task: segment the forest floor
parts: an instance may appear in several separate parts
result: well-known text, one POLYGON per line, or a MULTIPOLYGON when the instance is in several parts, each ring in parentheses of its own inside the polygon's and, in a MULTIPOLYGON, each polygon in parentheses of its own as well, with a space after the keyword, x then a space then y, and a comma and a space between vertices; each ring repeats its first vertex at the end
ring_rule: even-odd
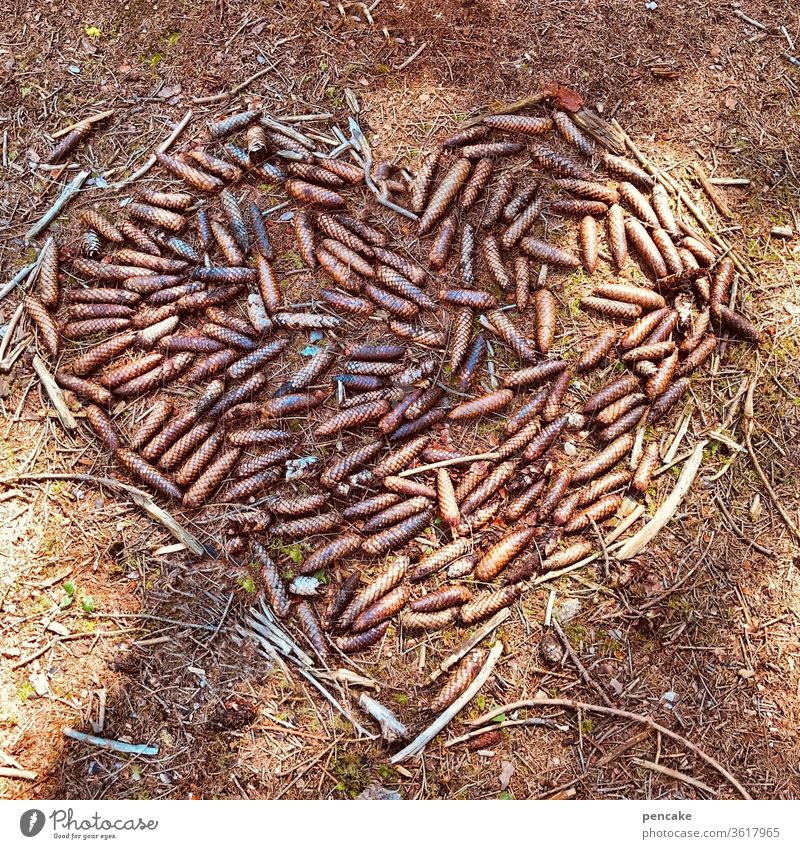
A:
MULTIPOLYGON (((492 683, 419 760, 394 768, 380 743, 356 739, 351 728, 309 689, 229 637, 251 600, 223 580, 218 564, 158 552, 173 539, 126 500, 88 483, 19 480, 0 487, 0 765, 32 770, 34 780, 0 779, 0 798, 352 798, 374 780, 408 798, 621 798, 699 798, 710 793, 641 763, 654 762, 711 786, 717 798, 737 795, 691 752, 628 721, 549 711, 558 726, 506 728, 480 749, 443 745, 484 709, 539 694, 596 702, 599 697, 568 660, 555 670, 544 670, 534 649, 551 588, 577 612, 564 629, 589 677, 617 707, 653 718, 694 742, 733 773, 754 798, 800 797, 800 552, 743 445, 743 390, 755 379, 753 449, 783 507, 796 524, 800 515, 800 70, 781 54, 800 54, 800 9, 759 0, 744 3, 660 2, 652 12, 639 0, 436 2, 353 4, 274 2, 259 4, 176 0, 169 3, 64 2, 57 8, 13 0, 0 30, 0 124, 3 176, 0 198, 2 283, 26 260, 25 230, 55 200, 61 184, 29 173, 27 159, 50 146, 43 135, 105 108, 116 110, 111 122, 92 136, 75 161, 116 179, 134 170, 191 107, 195 127, 242 107, 245 94, 256 94, 278 114, 329 110, 345 118, 351 91, 376 153, 412 164, 421 149, 491 103, 517 100, 549 81, 571 86, 606 117, 614 117, 652 158, 683 178, 697 162, 712 176, 747 178, 747 186, 720 189, 734 215, 718 223, 759 273, 747 296, 768 338, 763 347, 730 346, 716 372, 706 376, 686 441, 713 430, 731 413, 724 439, 710 442, 700 476, 672 523, 631 566, 575 573, 526 597, 499 631, 508 649, 492 683), (103 736, 158 746, 156 758, 128 758, 67 740, 63 725, 90 732, 93 722, 103 736), (270 69, 245 92, 214 104, 193 104, 193 99, 226 91, 264 67, 270 69), (775 226, 791 228, 788 240, 769 235, 775 226)), ((0 448, 5 478, 60 469, 100 476, 116 473, 85 432, 65 435, 30 371, 31 350, 0 381, 0 448)), ((378 698, 414 721, 408 675, 448 653, 437 644, 399 648, 388 644, 368 672, 383 684, 378 698)), ((19 302, 13 294, 0 303, 0 324, 7 323, 19 302)))

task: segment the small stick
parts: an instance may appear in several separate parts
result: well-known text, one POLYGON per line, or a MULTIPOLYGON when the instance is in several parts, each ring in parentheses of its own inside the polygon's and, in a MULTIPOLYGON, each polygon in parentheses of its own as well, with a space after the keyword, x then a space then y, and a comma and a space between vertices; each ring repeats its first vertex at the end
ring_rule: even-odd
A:
POLYGON ((61 194, 46 213, 29 229, 25 236, 26 240, 30 241, 34 238, 48 226, 81 188, 83 184, 90 174, 89 170, 81 170, 64 189, 61 194))
POLYGON ((15 276, 0 292, 0 300, 17 285, 22 285, 22 288, 30 288, 36 280, 43 260, 45 255, 45 251, 54 240, 52 236, 48 236, 41 248, 38 251, 36 259, 33 263, 20 270, 15 276), (21 281, 26 278, 23 285, 21 281), (25 274, 21 273, 25 270, 25 274))
POLYGON ((686 738, 668 728, 657 723, 650 717, 616 708, 565 699, 538 698, 531 700, 524 700, 511 703, 494 708, 477 719, 468 723, 471 727, 483 726, 498 715, 523 708, 542 707, 558 707, 619 717, 646 725, 657 732, 683 745, 711 766, 731 784, 744 799, 752 798, 737 779, 715 759, 686 738))
POLYGON ((734 9, 732 13, 747 23, 763 31, 768 31, 768 27, 757 20, 747 16, 745 13, 738 9, 734 9))
POLYGON ((24 308, 22 302, 20 302, 7 325, 5 334, 0 345, 0 363, 2 362, 12 339, 18 323, 21 317, 24 308))
POLYGON ((500 455, 495 452, 487 452, 485 453, 453 458, 432 463, 399 472, 397 477, 406 477, 436 469, 476 461, 499 459, 500 455))
POLYGON ((0 767, 0 778, 7 778, 19 780, 28 780, 33 781, 37 779, 38 773, 28 770, 11 767, 0 767))
POLYGON ((714 205, 722 216, 727 219, 733 218, 733 213, 723 197, 716 189, 704 172, 700 165, 695 163, 693 169, 702 187, 714 205))
POLYGON ((408 739, 410 735, 408 727, 401 722, 394 713, 381 703, 362 692, 359 699, 359 706, 377 722, 380 727, 383 739, 389 744, 408 739))
POLYGON ((436 670, 430 675, 430 683, 435 682, 440 676, 454 665, 484 639, 489 634, 510 616, 510 608, 504 608, 496 614, 462 643, 460 647, 452 654, 444 660, 436 670))
POLYGON ((693 483, 702 462, 703 451, 709 440, 702 440, 697 445, 682 470, 679 478, 674 488, 667 499, 658 509, 652 519, 643 526, 640 530, 627 540, 620 550, 616 552, 617 559, 624 560, 635 556, 647 546, 657 534, 670 520, 693 483))
POLYGON ((434 739, 473 698, 487 681, 504 649, 503 643, 498 640, 491 649, 485 663, 475 679, 459 698, 454 702, 427 728, 419 734, 417 738, 390 759, 392 764, 400 763, 421 752, 430 741, 434 739))
POLYGON ((714 186, 725 186, 738 187, 750 185, 751 180, 746 178, 734 178, 714 177, 710 179, 710 183, 714 186))
POLYGON ((594 139, 605 148, 616 154, 623 154, 625 149, 625 143, 619 132, 615 127, 589 108, 583 107, 574 112, 570 112, 570 117, 574 124, 594 139))
POLYGON ((316 146, 310 138, 291 127, 284 124, 275 118, 269 115, 263 114, 260 119, 260 123, 269 129, 274 130, 296 141, 303 146, 313 151, 316 146))
POLYGON ((783 506, 762 468, 757 458, 752 445, 751 436, 754 423, 754 416, 753 395, 756 384, 755 376, 751 381, 746 394, 743 413, 744 431, 744 440, 753 465, 755 469, 788 529, 796 538, 800 540, 800 529, 783 506))
POLYGON ((33 473, 12 476, 0 479, 0 484, 14 483, 18 481, 57 480, 70 480, 91 483, 128 494, 132 501, 144 510, 153 518, 168 528, 172 534, 194 553, 198 555, 206 554, 206 550, 199 540, 186 530, 165 510, 153 502, 147 494, 137 488, 112 478, 98 477, 89 474, 73 473, 33 473))
POLYGON ((576 563, 561 569, 551 571, 536 577, 530 582, 530 586, 534 587, 575 571, 595 561, 600 557, 600 553, 596 552, 576 563))
POLYGON ((296 667, 298 672, 305 678, 341 713, 351 724, 360 735, 371 740, 377 739, 377 735, 373 734, 360 724, 352 716, 318 680, 304 668, 298 665, 296 667))
POLYGON ((633 757, 630 762, 636 765, 662 774, 695 787, 716 797, 717 792, 707 785, 696 779, 679 771, 664 766, 651 761, 633 757))
POLYGON ((333 113, 325 112, 286 116, 277 116, 276 119, 284 123, 297 123, 319 121, 324 121, 335 117, 333 113))
POLYGON ((546 628, 551 626, 552 615, 555 599, 557 594, 555 589, 551 589, 546 607, 543 623, 546 628))
POLYGON ((791 64, 800 69, 800 59, 786 52, 781 53, 782 58, 783 58, 791 64))
POLYGON ((104 111, 80 120, 51 134, 51 138, 55 140, 65 135, 78 127, 83 125, 96 123, 106 119, 115 113, 115 109, 110 109, 105 111, 104 111))
POLYGON ((608 535, 604 541, 606 546, 610 546, 610 544, 616 540, 632 525, 645 513, 646 509, 645 505, 637 503, 634 508, 608 535))
POLYGON ((377 735, 371 733, 359 723, 348 711, 321 683, 306 667, 313 667, 313 661, 278 625, 271 611, 262 597, 259 609, 252 607, 247 621, 250 631, 239 626, 237 631, 244 636, 256 638, 260 645, 286 668, 279 656, 279 652, 292 662, 297 671, 305 678, 349 721, 359 734, 370 739, 377 739, 377 735))
POLYGON ((379 682, 342 667, 329 671, 318 671, 318 677, 322 679, 329 680, 340 684, 344 684, 352 686, 364 687, 370 689, 379 690, 380 686, 379 682))
POLYGON ((427 46, 427 42, 423 42, 417 50, 395 68, 398 71, 404 70, 407 67, 425 50, 427 46))
MULTIPOLYGON (((186 127, 192 119, 193 113, 191 108, 176 126, 170 135, 160 144, 156 150, 157 153, 166 153, 186 127)), ((113 189, 119 189, 139 179, 149 172, 149 171, 157 161, 155 154, 152 154, 147 160, 144 165, 127 178, 113 185, 113 189)))
POLYGON ((568 727, 564 726, 560 726, 550 720, 538 718, 525 718, 527 719, 506 720, 478 729, 472 731, 453 739, 449 740, 444 744, 444 748, 450 748, 458 744, 489 732, 507 727, 522 726, 541 726, 553 728, 554 727, 561 731, 569 731, 568 727))
POLYGON ((351 143, 353 147, 353 156, 364 172, 365 183, 375 197, 378 203, 411 220, 418 221, 418 216, 413 212, 389 200, 385 188, 382 192, 371 177, 372 157, 369 145, 358 123, 351 117, 349 121, 349 127, 351 134, 351 143), (356 146, 361 155, 356 152, 356 146))
POLYGON ((274 70, 277 64, 273 64, 269 66, 261 69, 236 86, 228 91, 213 95, 197 98, 193 98, 192 102, 197 105, 201 105, 220 102, 229 98, 246 88, 259 78, 274 70))
POLYGON ((771 556, 775 553, 770 549, 762 546, 754 540, 747 537, 743 531, 738 525, 719 494, 715 493, 713 497, 728 523, 731 528, 738 537, 760 553, 766 556, 771 556))
POLYGON ((68 430, 74 430, 79 426, 67 405, 63 393, 44 363, 38 355, 34 355, 32 365, 45 391, 54 407, 63 426, 68 430))
POLYGON ((11 291, 36 267, 37 263, 35 262, 30 264, 23 266, 5 286, 0 291, 0 301, 11 291))
POLYGON ((82 742, 115 752, 125 754, 142 755, 153 756, 158 754, 159 748, 141 744, 132 744, 84 733, 66 726, 61 728, 64 736, 82 742))
POLYGON ((664 463, 670 463, 674 458, 688 430, 691 419, 690 413, 683 416, 676 434, 670 445, 664 457, 664 463))

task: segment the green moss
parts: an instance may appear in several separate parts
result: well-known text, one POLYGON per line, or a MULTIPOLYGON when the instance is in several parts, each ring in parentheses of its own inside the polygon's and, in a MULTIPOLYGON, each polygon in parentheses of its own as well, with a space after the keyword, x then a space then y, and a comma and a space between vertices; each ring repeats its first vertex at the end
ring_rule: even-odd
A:
POLYGON ((256 592, 256 588, 255 583, 253 579, 250 575, 246 575, 239 578, 237 582, 246 592, 251 594, 256 592))
POLYGON ((682 620, 689 621, 691 618, 691 605, 689 601, 686 597, 679 595, 671 595, 667 601, 667 607, 670 612, 682 620))
POLYGON ((576 648, 586 639, 588 631, 585 626, 570 622, 563 626, 564 631, 573 647, 576 648))
POLYGON ((31 698, 35 695, 35 690, 31 683, 25 680, 17 689, 17 695, 20 701, 24 702, 31 698))
POLYGON ((363 760, 355 754, 350 752, 342 752, 340 755, 337 747, 337 754, 331 762, 330 771, 336 778, 338 782, 333 791, 338 794, 340 798, 356 798, 362 790, 366 787, 370 780, 369 771, 363 760))
POLYGON ((294 269, 301 269, 305 267, 303 260, 297 252, 293 250, 286 250, 281 256, 282 261, 289 265, 294 269))

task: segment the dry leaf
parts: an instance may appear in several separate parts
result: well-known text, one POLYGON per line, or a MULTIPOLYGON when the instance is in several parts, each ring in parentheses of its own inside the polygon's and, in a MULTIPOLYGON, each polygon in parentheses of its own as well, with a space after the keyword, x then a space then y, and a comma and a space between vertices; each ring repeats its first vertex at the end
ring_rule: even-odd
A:
POLYGON ((737 105, 737 100, 733 96, 729 95, 725 97, 724 102, 725 107, 730 110, 734 109, 737 105))
POLYGON ((183 87, 179 84, 175 84, 173 85, 166 85, 162 87, 158 95, 159 98, 167 100, 181 93, 183 87))
POLYGON ((756 494, 753 499, 750 506, 750 516, 753 522, 757 522, 760 518, 762 514, 762 508, 760 495, 756 494))
POLYGON ((541 91, 551 97, 556 103, 558 107, 564 110, 573 112, 577 111, 584 105, 584 101, 580 94, 572 88, 556 83, 544 83, 541 87, 541 91))
POLYGON ((717 45, 712 45, 709 52, 711 57, 716 60, 721 56, 721 48, 717 45))
POLYGON ((514 767, 513 763, 507 761, 503 761, 499 777, 501 790, 505 790, 509 785, 514 772, 514 767))

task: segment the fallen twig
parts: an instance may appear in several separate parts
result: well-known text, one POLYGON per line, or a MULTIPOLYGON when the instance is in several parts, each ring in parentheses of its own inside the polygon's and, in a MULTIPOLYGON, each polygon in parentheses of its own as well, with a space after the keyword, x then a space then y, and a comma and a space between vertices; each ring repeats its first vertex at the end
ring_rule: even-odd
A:
POLYGON ((407 67, 426 49, 428 43, 423 42, 418 49, 407 58, 403 62, 396 66, 395 70, 400 71, 404 70, 407 67))
POLYGON ((317 113, 313 113, 297 115, 281 116, 277 116, 276 120, 279 120, 284 123, 299 123, 319 121, 329 120, 335 117, 333 113, 327 112, 321 112, 317 113))
MULTIPOLYGON (((419 220, 417 214, 389 200, 386 192, 381 190, 374 182, 371 176, 372 156, 369 145, 358 123, 351 117, 348 122, 351 133, 351 144, 360 152, 363 160, 358 161, 364 171, 365 183, 380 204, 393 211, 413 221, 419 220)), ((354 149, 354 156, 358 158, 354 149)))
POLYGON ((18 285, 22 282, 31 271, 36 267, 36 263, 31 263, 22 267, 0 291, 0 301, 18 285))
POLYGON ((312 671, 313 661, 291 638, 279 625, 263 598, 260 603, 260 609, 253 607, 246 620, 247 628, 240 626, 236 630, 243 636, 255 639, 264 650, 266 654, 276 660, 288 672, 286 665, 282 661, 281 656, 292 663, 299 674, 307 680, 349 721, 359 734, 369 739, 376 739, 376 736, 363 727, 339 701, 325 688, 312 671))
POLYGON ((644 525, 641 529, 628 539, 615 555, 617 559, 624 560, 635 556, 647 546, 657 534, 670 520, 690 488, 699 470, 702 461, 703 451, 709 441, 701 440, 695 447, 692 454, 682 469, 680 476, 674 488, 668 497, 658 509, 652 519, 644 525))
POLYGON ((645 513, 646 509, 645 505, 637 503, 630 513, 625 516, 616 527, 615 526, 604 540, 606 547, 610 546, 614 542, 645 513))
POLYGON ((743 12, 739 9, 733 9, 732 14, 738 17, 747 23, 763 31, 768 31, 768 27, 757 20, 752 18, 748 16, 743 12))
POLYGON ((33 781, 38 778, 38 773, 29 770, 14 768, 16 767, 0 767, 0 778, 7 778, 19 780, 28 780, 33 781))
POLYGON ((483 726, 499 715, 524 708, 545 707, 558 707, 620 717, 646 725, 661 734, 680 743, 711 766, 731 784, 744 799, 752 798, 738 780, 723 766, 715 759, 685 737, 658 723, 648 716, 637 714, 621 709, 566 699, 539 698, 531 700, 522 700, 494 708, 468 724, 473 727, 483 726))
POLYGON ((264 114, 261 115, 260 122, 263 126, 269 129, 274 130, 296 141, 301 145, 312 151, 315 149, 315 144, 309 137, 289 126, 272 116, 264 114))
POLYGON ((611 152, 620 155, 624 153, 625 147, 624 139, 616 128, 592 110, 582 106, 577 112, 570 113, 570 117, 577 127, 589 135, 611 152))
POLYGON ((486 453, 457 457, 439 461, 399 472, 397 477, 405 477, 433 470, 435 469, 477 461, 498 459, 501 456, 495 452, 486 452, 486 453))
POLYGON ((644 768, 654 771, 672 778, 695 787, 713 796, 717 795, 716 791, 704 783, 686 774, 651 761, 633 757, 631 763, 644 768))
POLYGON ((51 138, 55 140, 67 134, 78 127, 83 125, 96 123, 104 120, 115 113, 115 109, 110 109, 104 111, 80 120, 51 134, 51 138))
POLYGON ((192 99, 192 103, 198 105, 202 105, 221 102, 235 95, 246 88, 258 79, 278 67, 276 63, 261 69, 228 91, 219 93, 215 95, 206 96, 192 99))
POLYGON ((699 182, 709 198, 722 216, 727 219, 733 218, 733 213, 720 193, 711 182, 704 172, 700 165, 695 163, 693 169, 699 182))
POLYGON ((454 665, 511 615, 509 608, 503 608, 465 640, 454 653, 448 656, 430 676, 430 683, 434 682, 444 673, 454 665))
POLYGON ((65 188, 50 208, 28 231, 25 236, 26 240, 30 240, 34 238, 48 226, 81 188, 83 184, 90 174, 89 170, 81 170, 65 188))
POLYGON ((603 701, 608 706, 612 706, 611 702, 600 686, 593 680, 573 649, 569 640, 558 621, 558 617, 554 617, 551 622, 552 626, 558 635, 568 655, 575 666, 584 682, 597 692, 603 701))
POLYGON ((444 748, 449 748, 489 732, 507 727, 524 726, 535 726, 555 728, 560 731, 565 732, 569 730, 567 726, 562 726, 549 719, 545 719, 534 717, 524 719, 506 720, 499 722, 493 723, 489 726, 474 730, 444 743, 444 748))
POLYGON ((434 722, 423 731, 407 746, 391 758, 391 764, 401 763, 410 757, 421 752, 429 742, 435 738, 472 699, 486 682, 490 676, 504 648, 503 643, 499 640, 492 646, 486 661, 477 676, 461 696, 446 709, 434 722))
POLYGON ((124 629, 112 632, 94 631, 83 633, 76 633, 60 635, 47 642, 34 651, 16 661, 12 664, 11 668, 15 670, 24 667, 38 658, 60 643, 90 637, 98 639, 103 637, 116 636, 122 633, 127 633, 132 629, 124 629))
POLYGON ((63 393, 44 363, 38 355, 34 355, 32 363, 33 368, 51 402, 55 408, 62 425, 68 430, 74 430, 79 426, 67 405, 63 393))
POLYGON ((775 553, 770 549, 763 546, 746 536, 744 532, 738 525, 719 494, 715 493, 713 497, 715 502, 720 509, 728 524, 732 531, 743 541, 765 556, 771 556, 775 553))
MULTIPOLYGON (((193 113, 190 109, 176 126, 170 135, 160 144, 156 150, 157 153, 166 153, 186 127, 192 119, 193 113)), ((149 172, 149 171, 157 161, 156 154, 151 154, 143 166, 125 179, 113 185, 113 189, 119 189, 137 180, 149 172)))
POLYGON ((152 756, 157 755, 159 751, 158 747, 149 746, 145 744, 133 744, 84 733, 65 726, 61 730, 66 737, 111 751, 123 754, 143 755, 152 756))
POLYGON ((800 58, 794 56, 786 52, 782 52, 781 55, 783 59, 784 59, 795 67, 800 69, 800 58))
POLYGON ((166 511, 155 503, 145 492, 113 478, 99 477, 87 474, 75 473, 33 473, 10 476, 0 479, 0 485, 25 480, 33 481, 40 480, 70 480, 91 483, 128 494, 133 501, 155 519, 168 528, 173 535, 195 554, 202 555, 206 553, 204 546, 166 511))
POLYGON ((0 369, 4 368, 2 364, 11 341, 24 309, 23 303, 21 301, 17 307, 11 318, 6 326, 6 330, 0 345, 0 369))

